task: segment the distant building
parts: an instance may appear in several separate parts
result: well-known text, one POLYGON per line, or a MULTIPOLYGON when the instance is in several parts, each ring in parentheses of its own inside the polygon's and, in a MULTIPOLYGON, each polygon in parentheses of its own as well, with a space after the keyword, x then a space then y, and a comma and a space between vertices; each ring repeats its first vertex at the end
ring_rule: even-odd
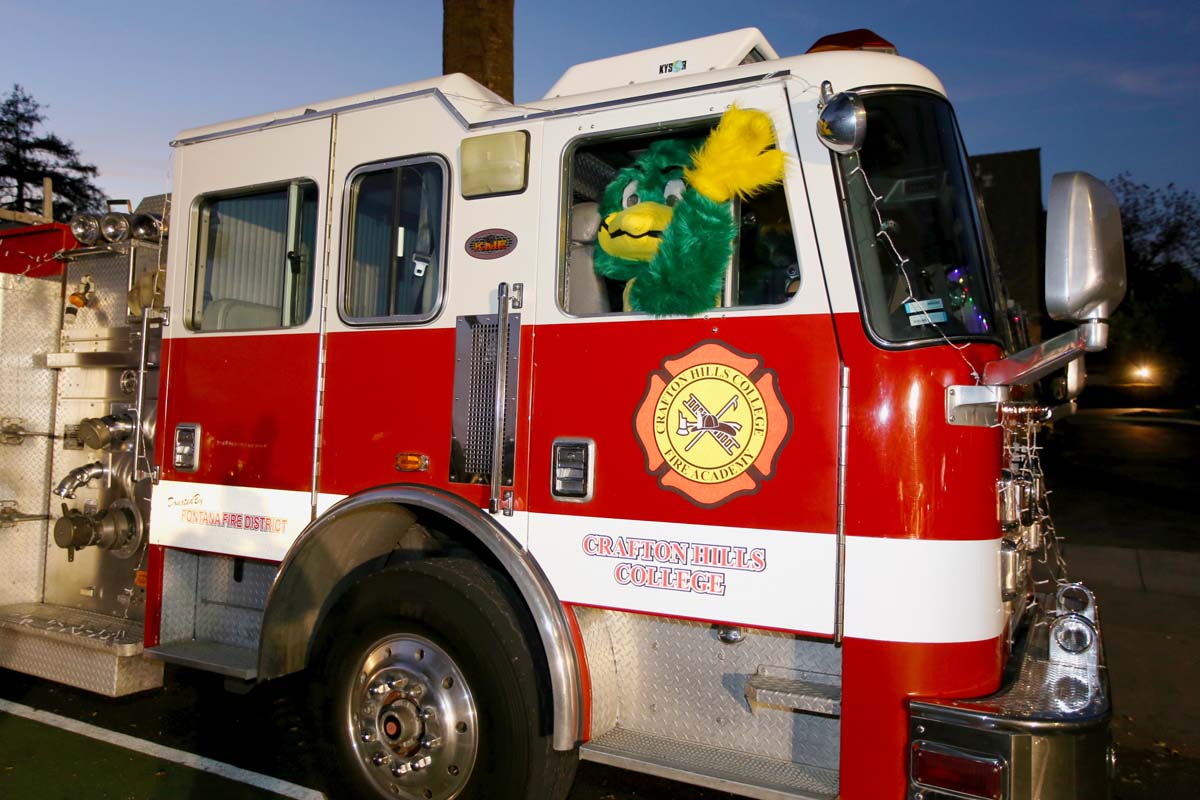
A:
POLYGON ((993 238, 1000 269, 1012 300, 1016 303, 1025 322, 1031 342, 1041 341, 1049 321, 1045 311, 1044 291, 1045 214, 1042 203, 1040 148, 973 156, 968 160, 977 187, 982 196, 993 238))

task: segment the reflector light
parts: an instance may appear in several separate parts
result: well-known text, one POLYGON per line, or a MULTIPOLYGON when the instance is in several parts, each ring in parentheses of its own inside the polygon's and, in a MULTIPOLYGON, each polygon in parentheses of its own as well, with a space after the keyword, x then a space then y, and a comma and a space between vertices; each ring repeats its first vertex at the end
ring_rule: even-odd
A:
POLYGON ((399 471, 406 472, 427 471, 429 467, 429 460, 427 455, 420 453, 401 453, 396 455, 395 468, 399 471))
POLYGON ((864 28, 835 33, 820 38, 808 49, 807 53, 814 53, 841 50, 860 50, 880 52, 896 55, 898 51, 893 44, 872 31, 864 28))
POLYGON ((1004 800, 1004 773, 1005 765, 1002 759, 977 756, 918 741, 913 744, 911 769, 913 781, 923 788, 956 793, 956 796, 984 800, 1004 800))

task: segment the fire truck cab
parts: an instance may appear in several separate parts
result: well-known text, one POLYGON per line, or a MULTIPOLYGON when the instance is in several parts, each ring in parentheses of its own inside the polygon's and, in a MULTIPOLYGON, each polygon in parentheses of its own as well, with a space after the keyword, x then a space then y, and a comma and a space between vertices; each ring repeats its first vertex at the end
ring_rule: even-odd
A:
MULTIPOLYGON (((1094 596, 1068 579, 1046 503, 1034 435, 1052 413, 1031 387, 1062 369, 1072 398, 1082 388, 1081 353, 1100 348, 1124 286, 1119 215, 1108 189, 1082 172, 1056 177, 1049 193, 1047 303, 1079 329, 1020 351, 950 102, 932 72, 893 53, 831 46, 781 59, 758 30, 747 29, 572 67, 541 101, 514 106, 458 74, 182 132, 174 143, 174 185, 162 231, 137 218, 80 225, 82 248, 62 253, 66 275, 34 298, 9 275, 5 299, 47 316, 46 367, 6 366, 43 376, 24 401, 42 411, 47 432, 22 501, 57 518, 39 539, 0 531, 10 580, 0 613, 0 665, 114 695, 159 686, 166 661, 253 683, 308 669, 315 676, 335 789, 355 798, 565 798, 578 757, 759 798, 1054 798, 1107 796, 1111 759, 1108 690, 1094 596), (593 259, 613 214, 605 190, 659 140, 704 141, 731 106, 764 113, 786 162, 781 183, 728 203, 736 238, 710 311, 665 318, 627 309, 626 286, 597 275, 593 259)), ((677 215, 691 200, 681 180, 668 204, 677 215)), ((639 202, 637 183, 618 187, 624 208, 639 202)))

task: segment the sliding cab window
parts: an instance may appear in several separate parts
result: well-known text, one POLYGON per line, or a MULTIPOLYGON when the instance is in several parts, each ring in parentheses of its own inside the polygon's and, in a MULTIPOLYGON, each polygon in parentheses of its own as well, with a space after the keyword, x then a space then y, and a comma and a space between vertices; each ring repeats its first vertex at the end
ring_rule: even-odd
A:
POLYGON ((197 202, 198 220, 195 266, 186 326, 195 331, 215 331, 277 329, 302 325, 309 317, 312 309, 317 225, 318 194, 315 182, 297 179, 288 183, 204 196, 197 202))
MULTIPOLYGON (((598 274, 596 266, 601 246, 597 238, 601 226, 620 227, 619 213, 640 203, 657 203, 661 217, 671 217, 696 199, 684 179, 684 168, 690 166, 689 152, 700 147, 715 125, 716 119, 706 125, 681 127, 651 135, 613 135, 581 139, 568 151, 565 172, 568 176, 563 225, 568 234, 561 263, 558 297, 562 310, 577 316, 628 312, 626 289, 629 281, 598 274), (667 164, 655 155, 652 145, 667 138, 684 144, 675 150, 683 157, 667 164)), ((784 188, 778 183, 744 200, 734 199, 727 204, 736 225, 719 291, 713 298, 713 309, 783 304, 798 291, 801 275, 784 188)), ((632 276, 649 267, 658 253, 638 252, 631 258, 628 273, 632 276)), ((641 239, 661 241, 669 221, 664 219, 658 230, 638 231, 641 239)), ((678 247, 674 259, 686 261, 690 254, 678 247)))
POLYGON ((348 213, 348 251, 341 285, 341 314, 347 321, 362 323, 420 322, 434 318, 440 306, 443 281, 443 247, 446 180, 442 162, 425 159, 360 169, 351 176, 348 213))

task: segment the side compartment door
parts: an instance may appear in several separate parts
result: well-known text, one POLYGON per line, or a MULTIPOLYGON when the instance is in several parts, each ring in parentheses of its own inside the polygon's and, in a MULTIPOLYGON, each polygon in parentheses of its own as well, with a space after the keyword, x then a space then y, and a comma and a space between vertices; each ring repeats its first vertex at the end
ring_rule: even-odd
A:
POLYGON ((175 227, 169 244, 174 273, 170 293, 171 320, 163 339, 163 418, 159 423, 158 462, 164 471, 156 491, 154 543, 278 561, 311 518, 320 336, 318 294, 323 264, 331 120, 324 118, 178 146, 176 157, 175 227))
MULTIPOLYGON (((562 153, 560 169, 544 168, 543 196, 551 199, 543 216, 530 454, 530 546, 565 602, 826 635, 832 634, 835 598, 838 353, 785 93, 778 83, 595 111, 546 125, 545 153, 562 153), (682 165, 731 105, 767 112, 786 160, 782 183, 730 204, 734 235, 723 256, 707 258, 723 276, 711 310, 687 317, 622 311, 624 282, 596 278, 598 226, 614 236, 655 236, 667 243, 666 229, 636 230, 615 215, 650 200, 673 210, 652 212, 672 224, 700 217, 701 200, 677 187, 682 165), (663 139, 683 140, 667 164, 653 159, 663 139), (627 168, 643 169, 635 184, 627 168)), ((697 226, 689 246, 672 251, 676 270, 702 261, 705 237, 723 235, 697 226)))

